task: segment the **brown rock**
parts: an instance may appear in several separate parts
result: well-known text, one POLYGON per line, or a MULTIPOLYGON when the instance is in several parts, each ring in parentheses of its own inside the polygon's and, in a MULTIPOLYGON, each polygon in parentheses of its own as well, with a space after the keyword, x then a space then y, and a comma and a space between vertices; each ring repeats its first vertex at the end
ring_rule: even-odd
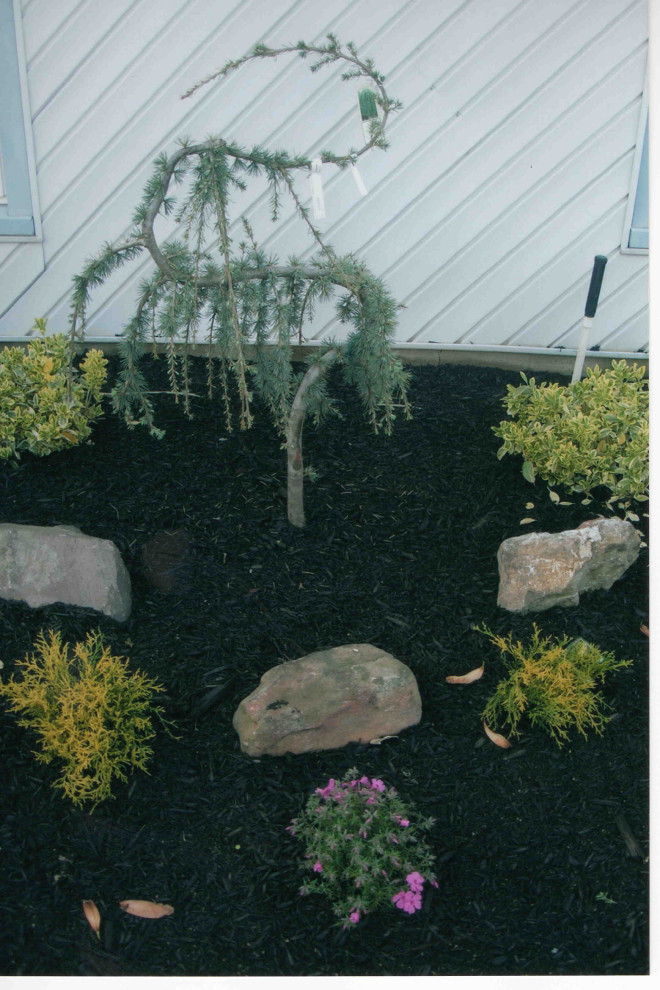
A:
POLYGON ((147 579, 156 588, 165 594, 185 590, 189 582, 191 540, 186 531, 182 530, 160 531, 146 543, 141 554, 147 579))
POLYGON ((243 752, 253 757, 336 748, 354 742, 366 743, 383 735, 392 735, 420 721, 421 702, 415 678, 409 668, 386 652, 370 644, 351 644, 316 652, 271 668, 263 675, 259 687, 239 704, 233 719, 243 752))
POLYGON ((641 538, 631 523, 617 518, 608 519, 601 518, 584 522, 576 529, 553 534, 535 533, 506 540, 501 544, 497 555, 500 581, 497 605, 511 611, 523 612, 548 609, 554 606, 573 606, 578 604, 580 592, 598 589, 609 589, 637 559, 641 538))

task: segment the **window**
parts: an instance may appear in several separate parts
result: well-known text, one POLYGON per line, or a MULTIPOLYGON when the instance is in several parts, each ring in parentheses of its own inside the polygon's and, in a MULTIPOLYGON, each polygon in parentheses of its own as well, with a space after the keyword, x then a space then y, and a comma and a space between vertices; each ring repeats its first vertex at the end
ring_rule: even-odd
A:
POLYGON ((30 121, 25 98, 26 94, 25 74, 19 5, 12 0, 0 0, 0 238, 7 237, 14 239, 33 238, 39 233, 34 191, 35 186, 30 121))
POLYGON ((624 226, 621 250, 625 253, 648 253, 649 245, 649 176, 648 153, 648 101, 645 95, 640 118, 640 128, 637 141, 636 152, 633 164, 632 182, 624 226))

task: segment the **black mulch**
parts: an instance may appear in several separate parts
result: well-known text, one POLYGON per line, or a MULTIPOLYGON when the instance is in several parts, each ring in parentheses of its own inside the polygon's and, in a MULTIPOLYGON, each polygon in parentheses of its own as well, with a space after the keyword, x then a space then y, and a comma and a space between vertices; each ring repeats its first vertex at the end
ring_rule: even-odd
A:
MULTIPOLYGON (((167 714, 178 722, 178 740, 159 730, 150 775, 138 773, 92 814, 77 810, 50 786, 57 772, 32 757, 34 742, 2 703, 0 970, 13 975, 379 975, 644 974, 648 972, 648 643, 639 626, 648 621, 648 550, 611 590, 586 593, 578 606, 521 617, 497 609, 497 548, 503 539, 531 530, 560 531, 596 515, 589 507, 552 505, 545 484, 523 481, 520 458, 496 459, 499 442, 489 429, 505 416, 500 399, 519 374, 484 367, 415 367, 411 391, 414 419, 398 422, 392 437, 373 437, 353 393, 336 384, 344 419, 305 427, 305 460, 320 476, 306 487, 307 528, 298 531, 286 523, 284 453, 266 415, 258 408, 253 430, 226 435, 220 401, 196 400, 194 420, 187 421, 169 397, 157 399, 158 421, 168 432, 160 442, 141 428, 130 431, 109 412, 94 430, 94 445, 1 468, 2 521, 40 525, 71 524, 117 545, 132 575, 133 613, 123 626, 89 610, 57 605, 39 609, 0 600, 2 676, 31 648, 39 629, 58 629, 70 643, 99 627, 115 651, 164 685, 167 714), (382 778, 437 823, 430 835, 441 885, 412 918, 394 909, 343 932, 323 897, 299 897, 301 846, 284 830, 315 788, 353 768, 382 778), (322 648, 353 642, 372 642, 407 663, 417 677, 423 702, 422 721, 393 740, 312 754, 254 760, 242 754, 232 724, 233 711, 269 666, 322 648), (602 736, 576 737, 561 750, 538 728, 506 752, 484 738, 479 715, 503 671, 498 651, 471 626, 483 622, 526 641, 535 620, 545 634, 582 636, 635 664, 612 674, 603 691, 615 714, 602 736), (187 561, 169 592, 149 583, 141 550, 156 533, 175 530, 187 534, 187 561), (173 904, 174 915, 157 921, 127 916, 117 904, 126 897, 173 904), (83 918, 81 900, 93 899, 104 917, 99 942, 83 918), (444 677, 465 672, 486 660, 486 675, 472 686, 449 686, 444 677)), ((155 388, 165 388, 164 362, 145 365, 155 388)))

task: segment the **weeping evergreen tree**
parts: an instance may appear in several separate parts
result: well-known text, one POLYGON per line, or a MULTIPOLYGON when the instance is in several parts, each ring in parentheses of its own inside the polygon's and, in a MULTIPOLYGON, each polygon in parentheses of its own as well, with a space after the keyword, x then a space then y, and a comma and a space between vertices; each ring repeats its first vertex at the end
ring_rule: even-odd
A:
MULTIPOLYGON (((160 155, 133 217, 134 227, 124 243, 106 245, 74 279, 70 335, 73 343, 84 340, 86 311, 92 290, 104 282, 116 269, 148 251, 156 267, 140 286, 135 312, 120 335, 120 372, 111 396, 112 407, 131 426, 144 423, 156 437, 163 434, 155 424, 149 389, 139 367, 149 341, 165 341, 171 393, 190 416, 189 356, 193 345, 204 339, 209 349, 208 390, 211 395, 216 380, 222 392, 227 430, 231 432, 236 417, 241 430, 252 426, 252 391, 262 396, 287 447, 287 517, 294 526, 304 526, 302 430, 306 414, 318 421, 336 410, 327 389, 327 369, 339 362, 345 378, 357 390, 373 430, 390 434, 398 407, 410 418, 407 390, 409 375, 391 348, 398 307, 384 285, 355 255, 338 256, 324 241, 293 186, 292 172, 312 169, 312 160, 259 147, 247 149, 213 136, 201 143, 182 141, 172 156, 160 155), (307 262, 291 256, 284 264, 260 248, 247 221, 243 218, 244 239, 233 254, 229 212, 232 193, 245 189, 249 178, 267 177, 274 223, 278 218, 283 194, 292 198, 296 212, 317 243, 318 253, 307 262), (345 342, 326 341, 308 361, 306 372, 296 374, 292 365, 292 346, 318 301, 335 297, 339 320, 349 326, 345 342), (178 235, 159 244, 153 226, 159 215, 174 217, 178 235), (179 201, 171 194, 172 186, 186 184, 179 201), (232 396, 237 399, 237 413, 232 415, 232 396)), ((200 82, 182 97, 253 60, 291 53, 312 58, 311 71, 336 62, 347 63, 341 79, 365 78, 369 87, 359 95, 368 127, 365 145, 340 156, 324 150, 321 161, 345 170, 373 147, 386 149, 385 128, 389 114, 401 106, 389 97, 371 59, 360 58, 352 42, 343 47, 334 35, 328 35, 326 44, 315 46, 303 42, 273 50, 261 44, 200 82)))

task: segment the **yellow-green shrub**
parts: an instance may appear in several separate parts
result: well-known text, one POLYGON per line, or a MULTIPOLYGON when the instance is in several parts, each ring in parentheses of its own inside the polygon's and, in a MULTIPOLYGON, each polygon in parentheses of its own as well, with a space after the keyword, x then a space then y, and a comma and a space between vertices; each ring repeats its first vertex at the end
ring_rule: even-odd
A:
POLYGON ((78 371, 70 366, 71 346, 65 334, 46 336, 46 320, 39 319, 34 323, 41 336, 28 343, 27 348, 5 347, 0 353, 0 459, 20 458, 20 452, 26 450, 38 456, 44 456, 87 440, 91 432, 91 423, 101 415, 101 390, 106 378, 107 361, 100 350, 88 350, 78 371))
POLYGON ((68 644, 62 644, 60 634, 49 630, 49 640, 41 632, 35 642, 36 653, 16 662, 22 671, 22 680, 11 679, 0 686, 0 694, 8 698, 12 711, 23 713, 18 724, 36 731, 42 751, 35 754, 40 762, 49 763, 56 758, 63 766, 62 774, 55 783, 78 807, 88 802, 93 806, 110 797, 113 778, 127 780, 126 771, 135 768, 146 770, 146 762, 153 752, 147 741, 155 736, 150 715, 160 715, 162 709, 151 705, 152 693, 163 689, 140 672, 128 674, 126 659, 113 656, 105 646, 100 632, 88 633, 85 642, 75 643, 71 659, 68 644))
POLYGON ((602 485, 613 493, 606 503, 610 508, 615 502, 631 519, 639 518, 628 509, 632 501, 645 502, 648 498, 649 472, 649 394, 643 366, 629 365, 623 360, 612 362, 612 368, 602 371, 598 366, 587 369, 586 377, 566 386, 553 383, 538 384, 521 372, 524 384, 517 387, 507 385, 507 396, 502 400, 512 420, 502 422, 492 431, 504 441, 497 454, 500 459, 507 453, 522 454, 524 461, 522 470, 525 478, 533 483, 537 475, 551 484, 563 484, 571 491, 584 493, 588 502, 592 490, 602 485))
POLYGON ((603 682, 606 672, 631 665, 632 661, 617 661, 614 656, 581 639, 570 641, 567 636, 555 641, 550 637, 542 637, 535 624, 530 646, 524 647, 520 641, 514 643, 511 634, 506 637, 495 635, 485 626, 479 628, 500 650, 510 676, 499 683, 481 716, 490 728, 505 725, 512 736, 519 736, 518 723, 526 715, 533 725, 541 725, 560 747, 569 738, 569 730, 576 729, 586 738, 586 730, 591 729, 601 735, 604 724, 611 719, 606 713, 607 706, 600 693, 594 690, 598 682, 603 682))

